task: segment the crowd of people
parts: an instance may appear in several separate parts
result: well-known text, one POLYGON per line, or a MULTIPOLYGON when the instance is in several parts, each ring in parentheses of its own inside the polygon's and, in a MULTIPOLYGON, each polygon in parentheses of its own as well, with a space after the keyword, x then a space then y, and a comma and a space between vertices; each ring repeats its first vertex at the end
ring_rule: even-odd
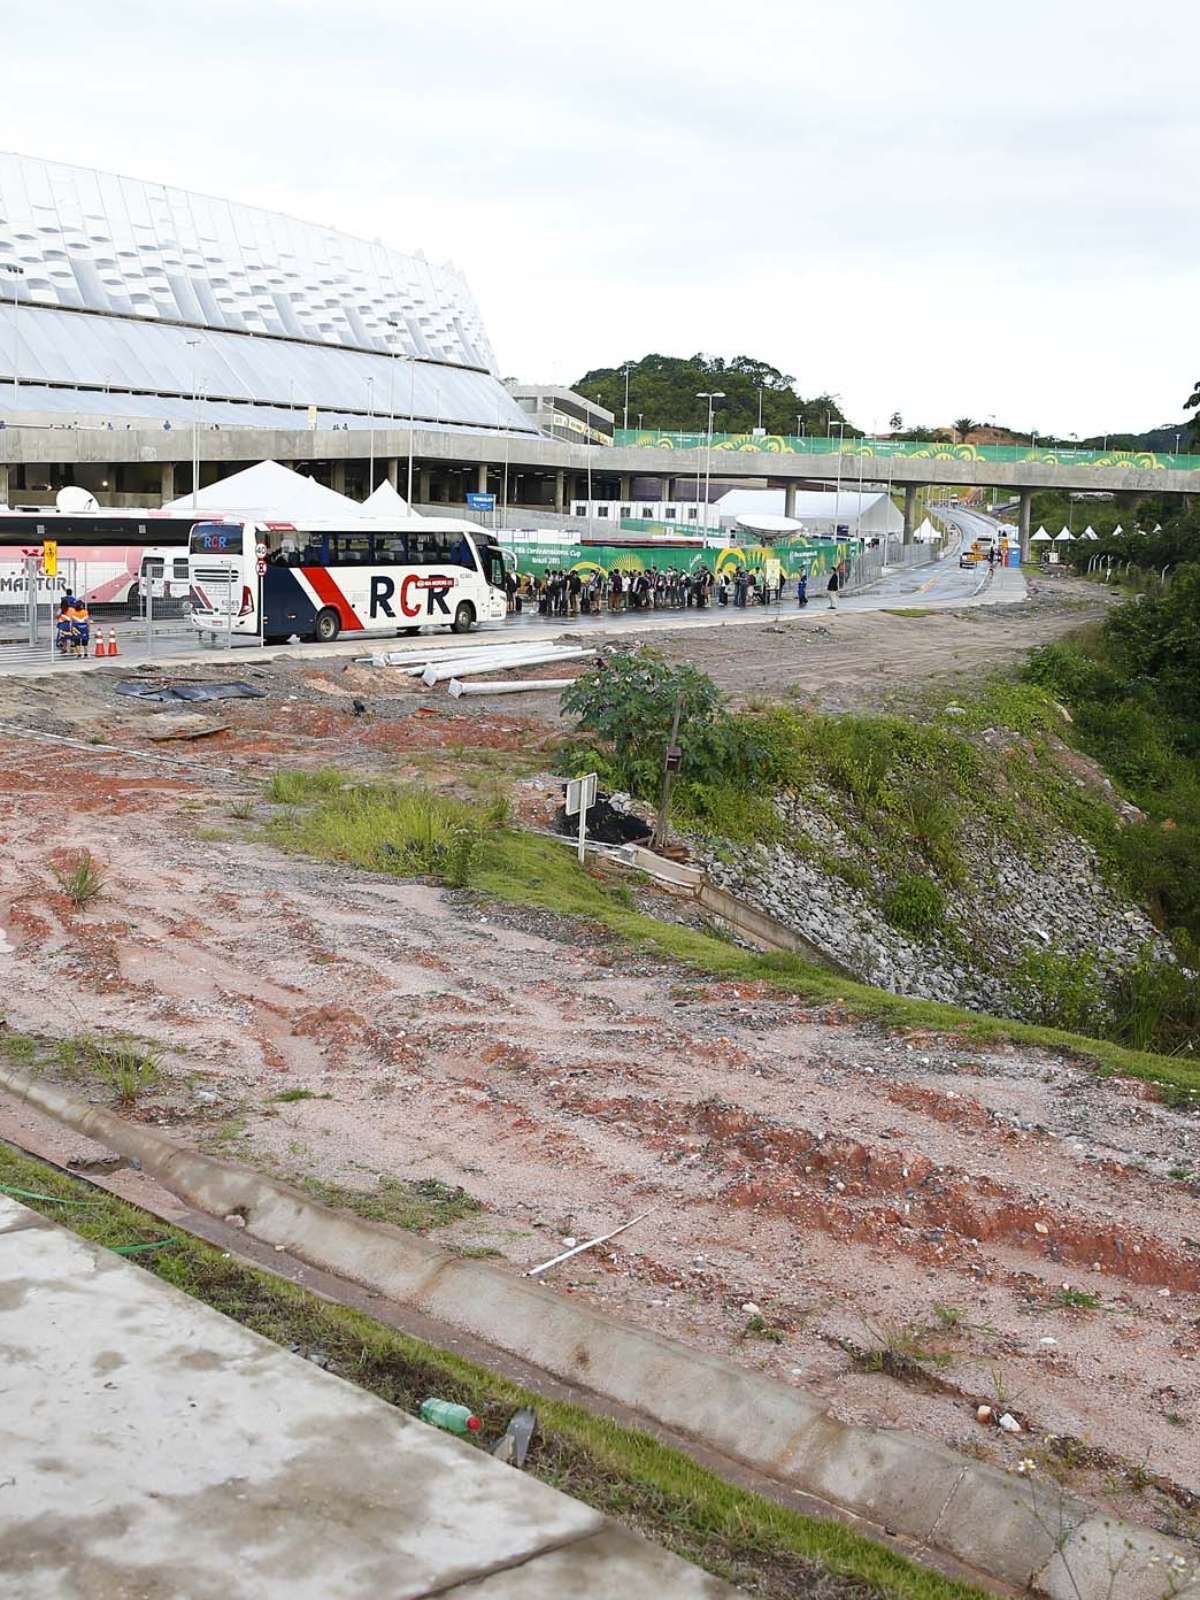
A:
POLYGON ((542 615, 566 617, 611 612, 704 608, 712 605, 742 607, 783 603, 792 587, 798 604, 807 605, 807 572, 790 581, 780 572, 772 583, 765 574, 738 567, 715 574, 705 566, 688 572, 671 568, 624 572, 616 568, 607 573, 594 569, 584 571, 551 569, 538 576, 508 574, 509 609, 520 611, 531 605, 542 615))

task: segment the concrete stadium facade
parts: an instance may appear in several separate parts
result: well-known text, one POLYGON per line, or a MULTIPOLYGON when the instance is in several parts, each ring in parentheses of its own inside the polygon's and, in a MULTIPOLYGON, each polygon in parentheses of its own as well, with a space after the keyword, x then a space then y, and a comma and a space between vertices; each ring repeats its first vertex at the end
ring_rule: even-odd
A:
POLYGON ((360 426, 370 417, 410 419, 419 427, 529 433, 535 426, 500 383, 496 360, 471 292, 458 270, 293 218, 134 179, 0 152, 0 416, 178 427, 198 419, 202 427, 360 426))

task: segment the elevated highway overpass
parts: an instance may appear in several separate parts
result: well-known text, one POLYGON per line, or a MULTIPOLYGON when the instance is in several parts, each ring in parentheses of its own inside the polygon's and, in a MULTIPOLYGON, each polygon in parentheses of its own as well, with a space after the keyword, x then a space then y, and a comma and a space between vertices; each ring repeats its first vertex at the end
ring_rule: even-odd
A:
POLYGON ((918 489, 934 485, 1004 491, 1019 500, 1022 544, 1027 554, 1032 494, 1039 490, 1185 495, 1200 492, 1200 455, 1050 450, 865 439, 788 439, 714 435, 711 445, 701 435, 627 434, 611 447, 577 445, 541 436, 417 427, 385 420, 373 429, 196 428, 160 424, 96 426, 94 417, 72 423, 61 417, 0 425, 0 504, 52 503, 54 478, 83 481, 102 503, 151 505, 187 490, 194 450, 208 482, 254 460, 271 459, 304 466, 341 489, 349 471, 365 481, 368 459, 404 493, 412 449, 414 501, 462 505, 467 491, 495 491, 498 502, 567 512, 571 499, 631 498, 635 480, 655 479, 658 500, 670 500, 705 479, 784 489, 788 501, 799 485, 881 481, 905 493, 905 533, 911 532, 918 489), (610 497, 598 492, 600 482, 613 486, 610 497), (590 473, 594 493, 585 494, 590 473))

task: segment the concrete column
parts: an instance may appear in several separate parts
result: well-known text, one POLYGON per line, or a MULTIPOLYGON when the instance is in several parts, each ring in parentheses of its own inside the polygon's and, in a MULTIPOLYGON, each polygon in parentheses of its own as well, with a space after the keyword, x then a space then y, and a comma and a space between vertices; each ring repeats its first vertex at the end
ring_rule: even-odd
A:
POLYGON ((795 518, 796 502, 796 484, 789 482, 784 485, 785 499, 784 515, 789 518, 795 518))
POLYGON ((560 468, 555 471, 554 490, 554 509, 558 514, 564 513, 566 489, 564 469, 560 468))
POLYGON ((916 499, 919 486, 914 484, 905 485, 904 498, 903 545, 910 546, 913 542, 913 536, 915 521, 916 499))
POLYGON ((335 492, 345 494, 346 482, 346 467, 344 461, 339 460, 332 463, 331 474, 331 485, 335 492))
POLYGON ((385 467, 386 479, 393 489, 398 489, 399 465, 397 458, 387 458, 385 462, 385 467))
POLYGON ((1021 559, 1024 564, 1031 559, 1031 529, 1033 489, 1022 487, 1019 491, 1020 502, 1019 509, 1019 530, 1021 559))
POLYGON ((489 466, 485 463, 481 463, 478 467, 477 474, 477 492, 482 493, 488 493, 489 466))
MULTIPOLYGON (((160 496, 162 505, 176 498, 175 481, 175 464, 171 462, 161 463, 160 484, 160 496)), ((0 501, 4 496, 0 494, 0 501)))
POLYGON ((663 477, 660 482, 660 493, 659 497, 661 502, 668 503, 674 499, 674 479, 669 477, 663 477))
POLYGON ((0 505, 8 505, 10 487, 9 482, 9 468, 7 464, 0 463, 0 505))
POLYGON ((416 475, 416 493, 418 502, 422 504, 430 503, 430 468, 423 466, 417 468, 416 475))
POLYGON ((630 502, 632 498, 632 478, 630 474, 624 474, 620 476, 619 493, 619 497, 622 502, 630 502))

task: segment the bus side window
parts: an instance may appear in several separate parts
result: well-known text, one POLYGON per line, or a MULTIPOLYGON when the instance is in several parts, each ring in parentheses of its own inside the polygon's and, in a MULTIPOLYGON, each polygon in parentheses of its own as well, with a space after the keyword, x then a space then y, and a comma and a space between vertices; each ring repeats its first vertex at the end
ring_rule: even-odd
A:
POLYGON ((330 559, 332 564, 369 564, 371 556, 370 549, 370 536, 361 534, 338 533, 330 537, 330 559))
POLYGON ((474 555, 470 544, 465 535, 448 535, 448 542, 449 546, 446 558, 450 564, 474 570, 475 566, 474 555))
POLYGON ((407 540, 402 532, 374 535, 374 562, 379 565, 402 565, 408 563, 409 557, 407 540))

